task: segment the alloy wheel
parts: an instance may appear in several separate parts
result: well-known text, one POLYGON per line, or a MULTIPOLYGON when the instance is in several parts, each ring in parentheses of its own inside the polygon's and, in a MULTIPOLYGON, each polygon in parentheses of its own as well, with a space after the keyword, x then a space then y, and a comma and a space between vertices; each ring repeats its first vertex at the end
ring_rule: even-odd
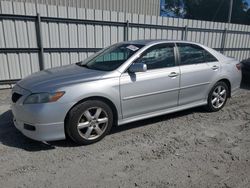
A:
POLYGON ((219 85, 216 87, 215 88, 212 94, 211 101, 212 106, 217 109, 224 105, 225 102, 227 97, 227 91, 225 87, 221 85, 219 85))
POLYGON ((99 107, 93 107, 84 111, 80 118, 78 122, 77 128, 79 133, 84 139, 89 140, 93 140, 99 138, 105 131, 108 125, 108 117, 107 113, 103 108, 99 107))

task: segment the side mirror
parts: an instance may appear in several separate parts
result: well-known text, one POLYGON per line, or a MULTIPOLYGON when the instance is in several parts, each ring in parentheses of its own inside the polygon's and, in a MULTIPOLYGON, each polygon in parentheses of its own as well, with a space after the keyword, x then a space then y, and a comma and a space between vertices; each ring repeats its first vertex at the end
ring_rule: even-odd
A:
POLYGON ((143 63, 134 63, 130 66, 129 71, 129 72, 133 73, 138 72, 146 72, 147 70, 147 65, 143 63))

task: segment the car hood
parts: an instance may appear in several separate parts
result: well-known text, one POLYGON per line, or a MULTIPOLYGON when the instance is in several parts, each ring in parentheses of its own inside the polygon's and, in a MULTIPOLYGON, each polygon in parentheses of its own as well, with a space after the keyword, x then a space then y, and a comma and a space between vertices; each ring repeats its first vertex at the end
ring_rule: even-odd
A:
POLYGON ((17 85, 18 85, 23 88, 29 90, 33 92, 36 91, 41 91, 45 89, 62 87, 66 85, 71 84, 81 83, 83 82, 95 80, 100 78, 106 74, 107 73, 103 71, 99 71, 78 66, 79 65, 73 64, 69 65, 45 70, 32 74, 18 82, 17 85))

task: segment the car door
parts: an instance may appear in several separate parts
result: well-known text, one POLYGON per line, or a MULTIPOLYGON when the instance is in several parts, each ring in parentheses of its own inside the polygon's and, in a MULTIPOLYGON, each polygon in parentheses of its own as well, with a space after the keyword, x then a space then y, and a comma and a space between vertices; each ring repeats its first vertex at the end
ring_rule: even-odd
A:
POLYGON ((218 60, 207 51, 198 45, 185 43, 177 43, 179 55, 180 73, 181 73, 180 82, 179 105, 184 105, 190 103, 200 102, 206 100, 207 95, 209 86, 213 81, 213 80, 219 73, 220 66, 218 60))
POLYGON ((159 44, 149 48, 136 60, 132 63, 143 63, 147 65, 147 72, 141 72, 131 73, 127 71, 122 74, 120 78, 120 85, 121 101, 123 116, 123 118, 127 118, 153 112, 160 110, 177 106, 179 87, 179 75, 180 73, 179 68, 176 64, 176 60, 174 44, 167 43, 169 44, 159 44))

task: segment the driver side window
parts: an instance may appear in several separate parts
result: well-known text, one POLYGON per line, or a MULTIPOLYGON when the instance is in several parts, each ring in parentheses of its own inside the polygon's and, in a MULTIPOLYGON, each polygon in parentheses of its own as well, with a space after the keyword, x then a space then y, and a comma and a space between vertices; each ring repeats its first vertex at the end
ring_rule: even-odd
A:
POLYGON ((175 65, 175 61, 174 50, 173 45, 169 45, 165 44, 165 45, 160 44, 152 47, 147 50, 136 62, 138 62, 146 64, 148 70, 155 69, 170 67, 176 66, 175 65))

